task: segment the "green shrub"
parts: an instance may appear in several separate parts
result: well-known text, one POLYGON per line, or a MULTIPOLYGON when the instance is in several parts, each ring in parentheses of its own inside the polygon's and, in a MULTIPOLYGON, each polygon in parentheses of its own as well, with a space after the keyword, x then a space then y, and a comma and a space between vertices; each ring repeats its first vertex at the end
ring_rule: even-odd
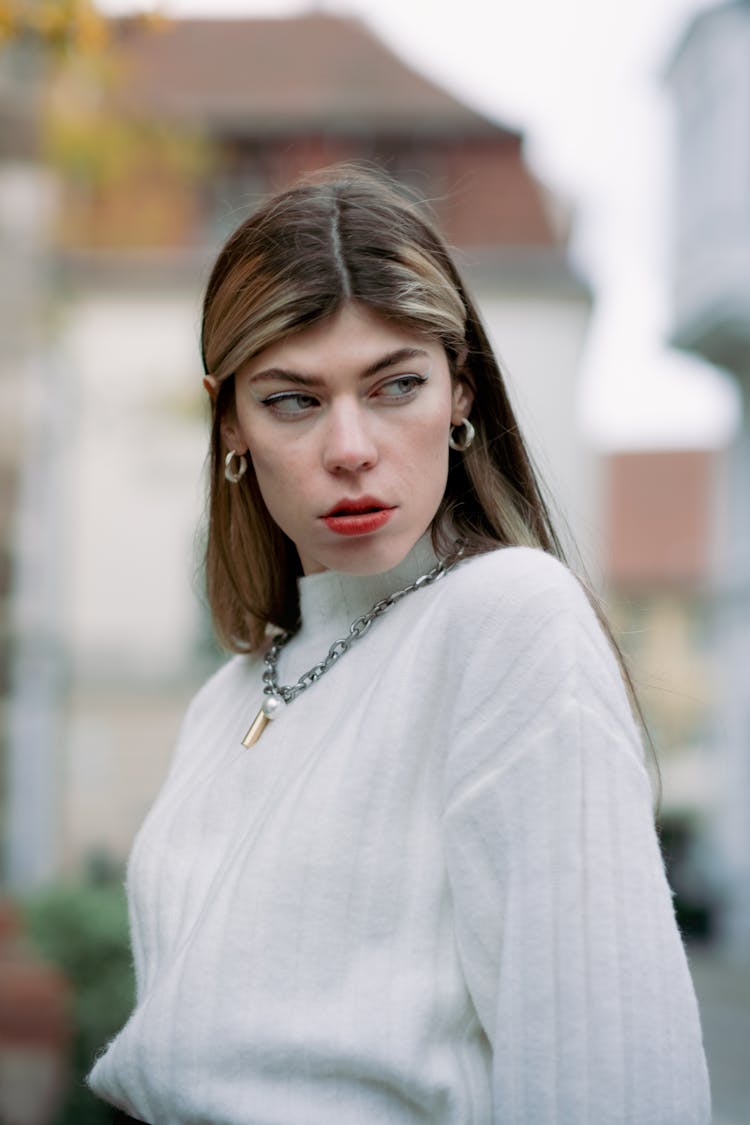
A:
POLYGON ((59 884, 36 894, 24 904, 26 928, 29 937, 42 957, 60 968, 67 978, 73 991, 73 1033, 70 1088, 61 1114, 55 1125, 108 1125, 112 1118, 112 1110, 92 1096, 83 1080, 95 1057, 126 1021, 134 1003, 134 978, 128 933, 127 912, 124 890, 120 882, 59 884))

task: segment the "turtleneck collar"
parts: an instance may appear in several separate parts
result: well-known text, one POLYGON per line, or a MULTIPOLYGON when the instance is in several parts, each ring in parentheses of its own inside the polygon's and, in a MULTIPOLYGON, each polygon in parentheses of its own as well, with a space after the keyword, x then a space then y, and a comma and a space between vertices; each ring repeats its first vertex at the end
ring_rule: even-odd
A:
POLYGON ((438 561, 432 546, 429 530, 420 538, 412 549, 397 566, 385 572, 362 576, 335 571, 328 571, 298 578, 298 585, 302 626, 298 636, 301 638, 324 627, 327 633, 338 636, 346 632, 350 624, 384 597, 411 584, 421 575, 430 571, 438 561))

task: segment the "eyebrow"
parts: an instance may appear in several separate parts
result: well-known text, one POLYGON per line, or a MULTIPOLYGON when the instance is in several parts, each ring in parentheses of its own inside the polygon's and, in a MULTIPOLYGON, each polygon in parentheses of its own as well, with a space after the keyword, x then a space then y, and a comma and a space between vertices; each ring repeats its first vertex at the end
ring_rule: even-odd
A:
MULTIPOLYGON (((273 367, 259 371, 252 375, 249 381, 251 384, 266 379, 277 379, 287 381, 308 388, 314 388, 324 385, 325 380, 315 376, 305 375, 288 369, 277 367, 273 367)), ((381 371, 407 360, 429 356, 425 349, 413 347, 403 347, 380 358, 363 370, 360 377, 364 379, 371 377, 381 371)))

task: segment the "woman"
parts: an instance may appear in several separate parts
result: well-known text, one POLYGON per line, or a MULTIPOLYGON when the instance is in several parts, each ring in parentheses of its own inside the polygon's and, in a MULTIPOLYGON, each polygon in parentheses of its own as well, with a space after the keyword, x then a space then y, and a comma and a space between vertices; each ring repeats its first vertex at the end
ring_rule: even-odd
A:
POLYGON ((349 173, 304 183, 271 200, 227 241, 209 280, 203 315, 203 354, 213 415, 207 585, 218 634, 238 654, 201 689, 188 711, 169 776, 136 841, 127 876, 138 994, 136 1011, 91 1072, 92 1089, 136 1118, 161 1125, 312 1125, 428 1122, 443 1125, 703 1124, 709 1120, 708 1087, 696 1004, 658 849, 641 744, 617 658, 581 586, 566 569, 484 330, 445 247, 424 217, 397 189, 368 176, 349 173))

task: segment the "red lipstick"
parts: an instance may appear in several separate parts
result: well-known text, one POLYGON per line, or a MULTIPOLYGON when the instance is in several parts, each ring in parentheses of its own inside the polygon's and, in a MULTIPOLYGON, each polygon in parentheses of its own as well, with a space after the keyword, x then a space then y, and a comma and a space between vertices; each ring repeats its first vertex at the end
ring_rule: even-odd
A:
POLYGON ((386 524, 395 508, 387 506, 376 498, 366 496, 355 500, 346 498, 338 503, 327 514, 322 517, 327 527, 336 534, 354 536, 368 534, 377 530, 386 524))

